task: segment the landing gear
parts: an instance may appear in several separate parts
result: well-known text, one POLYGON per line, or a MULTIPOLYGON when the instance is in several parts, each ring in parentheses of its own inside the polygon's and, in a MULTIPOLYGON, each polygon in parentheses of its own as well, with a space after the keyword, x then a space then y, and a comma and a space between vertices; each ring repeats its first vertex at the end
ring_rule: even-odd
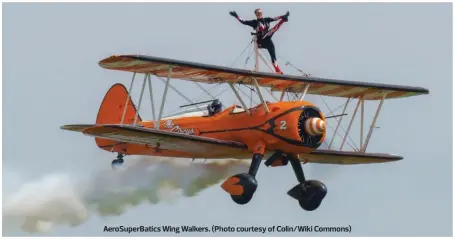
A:
POLYGON ((289 155, 287 157, 292 166, 294 172, 299 182, 300 183, 288 191, 288 195, 292 197, 298 201, 302 209, 308 211, 312 211, 318 208, 323 200, 327 193, 327 189, 325 185, 321 182, 316 180, 305 180, 305 179, 301 163, 299 159, 289 155))
POLYGON ((117 159, 113 160, 111 164, 112 168, 115 169, 122 165, 124 162, 123 158, 124 156, 123 154, 119 153, 118 154, 117 159))
POLYGON ((248 173, 244 173, 235 175, 227 179, 221 186, 224 190, 230 194, 233 201, 240 205, 247 204, 252 198, 258 186, 257 181, 255 177, 261 163, 263 156, 262 154, 254 154, 248 173))
MULTIPOLYGON (((290 162, 299 184, 290 189, 287 194, 298 201, 302 209, 308 211, 312 211, 318 208, 327 193, 327 188, 323 183, 315 180, 306 180, 303 172, 302 165, 299 159, 291 155, 286 154, 282 152, 275 152, 270 158, 266 160, 265 165, 274 167, 287 165, 290 162)), ((255 177, 262 160, 264 154, 254 154, 248 173, 237 174, 227 179, 221 186, 226 191, 230 194, 233 201, 240 205, 247 204, 252 198, 257 188, 258 184, 255 177)))

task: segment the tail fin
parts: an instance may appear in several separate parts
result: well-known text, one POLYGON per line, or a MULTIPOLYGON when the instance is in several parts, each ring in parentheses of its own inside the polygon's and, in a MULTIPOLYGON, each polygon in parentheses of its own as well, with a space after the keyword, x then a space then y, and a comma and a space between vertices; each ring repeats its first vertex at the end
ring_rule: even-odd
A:
MULTIPOLYGON (((122 117, 124 113, 125 108, 125 104, 127 105, 125 114, 123 120, 123 124, 133 124, 135 116, 137 111, 125 86, 121 84, 117 83, 112 86, 106 94, 100 106, 96 120, 96 124, 120 124, 122 121, 122 117)), ((105 150, 110 151, 118 151, 117 149, 116 142, 111 140, 96 138, 96 142, 99 147, 105 150)), ((143 119, 138 115, 137 123, 143 119)))
MULTIPOLYGON (((125 86, 121 84, 114 84, 109 90, 106 94, 100 106, 96 120, 96 124, 119 124, 122 122, 122 118, 125 108, 125 102, 127 105, 127 109, 123 121, 124 124, 133 124, 135 116, 137 111, 125 86)), ((138 114, 138 116, 138 122, 142 120, 138 114)))

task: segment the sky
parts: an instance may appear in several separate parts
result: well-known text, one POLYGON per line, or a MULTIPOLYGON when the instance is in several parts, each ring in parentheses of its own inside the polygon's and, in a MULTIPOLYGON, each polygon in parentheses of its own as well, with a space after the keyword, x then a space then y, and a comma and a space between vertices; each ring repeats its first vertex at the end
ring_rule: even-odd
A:
MULTIPOLYGON (((120 233, 105 234, 103 226, 178 225, 213 226, 260 226, 287 225, 352 226, 351 236, 452 236, 452 230, 452 61, 452 6, 448 3, 388 3, 288 3, 284 4, 247 3, 205 3, 67 4, 5 3, 3 9, 3 163, 2 169, 3 215, 3 235, 98 236, 127 235, 120 233), (290 74, 299 74, 286 61, 315 76, 347 80, 419 86, 431 90, 429 95, 386 101, 367 151, 398 154, 404 157, 402 161, 385 164, 348 166, 326 165, 304 165, 305 177, 325 182, 329 192, 318 210, 311 212, 303 211, 295 200, 285 193, 298 183, 290 167, 272 168, 260 167, 257 177, 259 186, 252 201, 244 206, 236 205, 218 185, 236 170, 248 170, 237 165, 225 166, 218 171, 208 165, 170 166, 153 158, 126 161, 127 168, 121 175, 111 172, 110 163, 115 155, 98 149, 91 138, 58 129, 65 124, 94 123, 99 105, 110 86, 115 83, 130 84, 132 74, 105 70, 97 66, 100 60, 115 54, 140 54, 227 66, 245 67, 247 52, 234 61, 251 40, 251 28, 240 24, 227 13, 233 9, 244 19, 254 18, 253 11, 259 6, 267 16, 279 16, 290 10, 289 21, 273 37, 282 70, 290 74), (15 224, 5 226, 5 220, 12 217, 18 220, 40 216, 51 222, 54 229, 30 235, 15 224), (127 198, 137 203, 120 213, 102 214, 101 205, 111 212, 127 198), (76 218, 77 226, 62 225, 63 211, 76 218), (219 180, 213 186, 193 186, 210 176, 219 180), (175 189, 187 190, 192 187, 200 187, 199 194, 189 197, 175 189), (137 199, 151 193, 158 198, 153 203, 137 199), (157 181, 164 183, 172 181, 174 186, 149 186, 157 181), (151 174, 140 163, 157 167, 151 174)), ((201 90, 189 82, 174 80, 170 83, 192 99, 201 99, 201 90)), ((168 91, 165 114, 170 114, 186 101, 175 92, 168 91)), ((275 233, 263 234, 267 236, 348 236, 342 233, 275 233)), ((364 122, 370 123, 378 102, 367 102, 364 122)), ((155 100, 160 103, 163 84, 154 77, 155 100)), ((220 96, 225 106, 235 103, 233 92, 227 91, 220 96)), ((128 236, 175 236, 175 233, 145 233, 133 233, 128 236)), ((350 136, 358 146, 359 122, 357 118, 350 136)), ((329 114, 320 97, 310 95, 307 99, 322 107, 325 114, 329 114)), ((144 101, 141 116, 148 119, 152 117, 148 101, 144 101)), ((344 99, 326 99, 332 109, 344 103, 344 99)), ((262 236, 254 233, 217 233, 226 236, 262 236)), ((182 236, 211 236, 205 233, 181 233, 182 236)), ((137 80, 132 95, 137 99, 140 86, 137 80)), ((213 93, 230 87, 221 85, 213 93)), ((40 223, 42 228, 50 227, 50 223, 40 223)), ((246 66, 251 68, 253 57, 246 66)), ((343 120, 345 129, 349 120, 343 120)))

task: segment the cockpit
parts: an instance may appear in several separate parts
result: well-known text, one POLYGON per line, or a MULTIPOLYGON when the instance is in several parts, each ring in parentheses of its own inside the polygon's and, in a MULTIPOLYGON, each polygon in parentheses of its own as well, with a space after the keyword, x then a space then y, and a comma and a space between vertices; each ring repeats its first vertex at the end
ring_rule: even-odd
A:
MULTIPOLYGON (((214 100, 211 104, 207 106, 208 114, 208 116, 212 116, 218 114, 223 111, 223 107, 221 102, 218 100, 214 100)), ((230 111, 230 114, 234 114, 246 112, 246 110, 242 107, 238 105, 233 105, 235 106, 231 106, 224 110, 226 111, 230 111)))
MULTIPOLYGON (((163 118, 164 119, 172 119, 186 117, 192 117, 196 116, 203 117, 210 117, 221 114, 238 114, 245 113, 246 111, 242 106, 236 105, 232 105, 224 109, 222 104, 218 99, 211 101, 211 103, 207 105, 206 110, 205 109, 204 111, 202 107, 196 107, 191 109, 187 109, 174 114, 169 115, 163 118)), ((183 107, 193 106, 200 103, 194 103, 187 105, 183 105, 183 107)), ((254 107, 248 110, 252 110, 257 107, 254 107)), ((202 103, 206 103, 204 102, 199 102, 202 103)))
POLYGON ((220 112, 221 112, 222 108, 222 103, 218 100, 217 99, 215 100, 209 105, 207 107, 208 112, 209 116, 212 116, 220 112))
MULTIPOLYGON (((213 103, 207 107, 208 111, 208 116, 212 116, 220 113, 221 112, 225 112, 229 111, 229 114, 235 114, 246 113, 247 111, 245 108, 239 105, 233 105, 227 108, 223 111, 222 108, 222 103, 217 100, 215 101, 213 101, 213 103)), ((262 104, 259 104, 249 109, 249 111, 253 111, 259 108, 260 107, 262 107, 262 104)), ((266 101, 267 105, 268 104, 271 103, 266 101)))

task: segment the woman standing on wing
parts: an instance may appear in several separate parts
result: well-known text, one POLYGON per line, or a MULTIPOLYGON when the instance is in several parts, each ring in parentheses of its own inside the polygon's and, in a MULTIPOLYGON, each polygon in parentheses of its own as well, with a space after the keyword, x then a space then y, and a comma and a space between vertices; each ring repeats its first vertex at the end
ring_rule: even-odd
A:
POLYGON ((229 14, 239 20, 242 24, 250 26, 255 29, 256 33, 257 41, 259 48, 266 48, 270 54, 273 65, 277 73, 282 73, 276 62, 276 56, 274 43, 271 39, 274 33, 278 30, 282 23, 287 22, 289 15, 289 11, 284 15, 273 18, 267 17, 263 17, 262 10, 257 8, 254 12, 257 18, 258 19, 252 20, 243 20, 239 17, 235 11, 231 11, 229 14), (269 31, 270 26, 270 22, 276 21, 281 20, 274 28, 269 31))

